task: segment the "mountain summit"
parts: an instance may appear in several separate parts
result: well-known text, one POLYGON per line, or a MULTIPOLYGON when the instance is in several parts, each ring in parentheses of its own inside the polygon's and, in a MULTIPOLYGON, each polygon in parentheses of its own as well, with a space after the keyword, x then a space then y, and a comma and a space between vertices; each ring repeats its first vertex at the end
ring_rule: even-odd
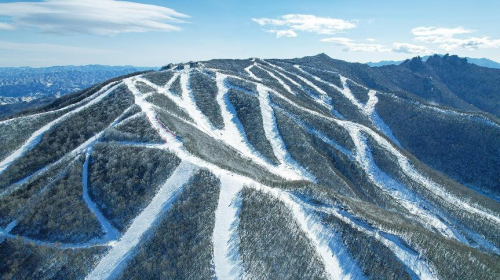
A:
POLYGON ((374 68, 359 63, 349 63, 322 55, 288 60, 218 60, 170 65, 161 71, 128 75, 58 99, 54 103, 9 117, 0 122, 0 277, 4 278, 51 278, 260 279, 500 279, 500 112, 500 70, 478 67, 453 56, 433 57, 424 62, 418 57, 398 65, 374 68))

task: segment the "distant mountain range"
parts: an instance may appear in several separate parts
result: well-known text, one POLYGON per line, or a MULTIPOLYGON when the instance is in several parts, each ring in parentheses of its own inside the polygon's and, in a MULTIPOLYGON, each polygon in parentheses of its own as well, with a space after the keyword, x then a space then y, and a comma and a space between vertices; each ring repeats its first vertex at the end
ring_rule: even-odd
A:
MULTIPOLYGON (((484 67, 500 69, 500 63, 494 61, 486 58, 472 58, 466 57, 467 61, 470 63, 480 66, 484 67)), ((367 62, 366 64, 372 67, 377 67, 391 65, 398 65, 404 62, 405 61, 397 61, 389 60, 387 61, 371 62, 367 62)), ((422 57, 423 62, 424 61, 425 61, 431 56, 426 56, 422 57)))
POLYGON ((0 68, 0 116, 18 111, 28 107, 44 104, 66 94, 84 89, 117 76, 124 75, 139 71, 147 70, 152 68, 137 67, 131 66, 116 66, 88 65, 86 66, 59 66, 42 68, 20 67, 19 68, 7 67, 0 68))
POLYGON ((49 104, 0 119, 0 279, 500 279, 500 70, 478 66, 456 56, 431 56, 424 61, 419 57, 382 68, 342 61, 321 55, 294 59, 226 59, 171 65, 157 71, 120 77, 62 97, 49 104))

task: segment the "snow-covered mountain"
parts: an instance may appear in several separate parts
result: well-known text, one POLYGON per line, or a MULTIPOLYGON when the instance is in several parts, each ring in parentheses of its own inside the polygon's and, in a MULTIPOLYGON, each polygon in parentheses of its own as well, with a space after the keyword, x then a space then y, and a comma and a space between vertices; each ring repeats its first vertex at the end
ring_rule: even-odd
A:
POLYGON ((59 66, 38 68, 24 67, 0 67, 0 116, 14 113, 30 107, 39 106, 50 102, 57 98, 66 94, 81 90, 115 77, 149 69, 152 68, 144 68, 128 66, 85 65, 87 66, 59 66))
POLYGON ((324 55, 288 60, 217 60, 168 66, 160 71, 116 79, 74 94, 67 95, 46 106, 15 115, 0 122, 0 275, 4 278, 240 279, 498 279, 500 275, 500 123, 494 110, 483 100, 499 100, 494 86, 500 71, 468 65, 456 57, 435 57, 424 62, 418 59, 386 69, 377 69, 332 59, 324 55), (492 85, 482 87, 481 94, 470 100, 461 82, 480 83, 489 78, 492 85), (450 68, 462 79, 450 79, 450 68))

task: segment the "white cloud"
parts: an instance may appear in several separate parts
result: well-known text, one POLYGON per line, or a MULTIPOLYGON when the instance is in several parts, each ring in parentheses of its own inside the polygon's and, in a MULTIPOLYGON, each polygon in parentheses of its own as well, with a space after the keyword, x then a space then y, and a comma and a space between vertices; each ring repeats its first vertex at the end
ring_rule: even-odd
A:
POLYGON ((364 40, 371 42, 375 42, 377 40, 373 38, 368 38, 364 40))
POLYGON ((291 30, 267 30, 267 32, 276 34, 277 38, 286 37, 297 37, 298 35, 295 31, 291 30))
POLYGON ((486 36, 480 37, 457 38, 457 36, 468 34, 475 32, 474 30, 466 29, 462 27, 452 28, 423 27, 418 27, 411 30, 415 36, 414 41, 432 44, 439 44, 439 48, 449 51, 459 48, 474 50, 480 48, 496 48, 500 47, 500 39, 493 40, 486 36))
POLYGON ((340 19, 325 17, 318 17, 313 15, 291 14, 281 16, 277 19, 263 18, 252 18, 253 21, 262 26, 269 26, 273 28, 267 31, 272 33, 276 33, 278 37, 284 36, 291 37, 297 37, 297 31, 304 32, 308 32, 318 34, 324 34, 329 35, 339 33, 345 30, 356 28, 356 23, 340 19), (276 29, 280 27, 283 29, 276 29))
POLYGON ((0 30, 13 30, 16 28, 10 24, 0 22, 0 30))
POLYGON ((433 52, 425 46, 415 45, 407 43, 393 43, 393 47, 392 51, 397 53, 401 53, 416 54, 425 55, 432 54, 433 52))
POLYGON ((331 38, 327 38, 320 40, 323 42, 331 43, 335 45, 344 47, 343 51, 366 52, 388 52, 399 53, 416 54, 425 55, 433 53, 431 50, 424 46, 415 45, 407 43, 393 43, 392 48, 381 44, 365 43, 360 43, 356 42, 351 39, 342 37, 335 37, 331 38))
POLYGON ((472 33, 475 30, 466 29, 462 27, 453 28, 449 28, 427 27, 416 27, 411 30, 412 34, 416 36, 440 36, 451 37, 455 35, 472 33))
POLYGON ((365 52, 389 52, 392 50, 389 48, 387 48, 380 44, 373 44, 357 43, 352 40, 348 38, 338 37, 335 37, 331 38, 327 38, 320 40, 323 42, 332 43, 338 46, 342 46, 344 47, 344 51, 365 52))
POLYGON ((178 31, 182 29, 177 24, 184 22, 180 19, 188 16, 165 7, 124 1, 106 0, 46 0, 42 2, 16 2, 0 4, 0 17, 5 17, 10 20, 11 24, 1 23, 0 28, 20 29, 21 28, 38 29, 43 32, 60 34, 73 33, 81 33, 107 36, 111 36, 123 33, 130 33, 154 31, 178 31))

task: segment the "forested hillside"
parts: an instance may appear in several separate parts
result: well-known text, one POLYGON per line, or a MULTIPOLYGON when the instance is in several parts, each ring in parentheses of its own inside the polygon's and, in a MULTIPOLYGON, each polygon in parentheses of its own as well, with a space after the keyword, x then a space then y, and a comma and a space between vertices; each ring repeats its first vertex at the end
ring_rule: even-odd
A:
POLYGON ((394 66, 372 67, 333 59, 323 54, 296 59, 215 60, 166 66, 159 71, 130 74, 63 97, 50 104, 12 115, 0 121, 0 278, 33 278, 120 279, 140 278, 189 279, 500 279, 500 123, 494 102, 500 101, 499 70, 478 67, 454 56, 431 57, 424 63, 419 57, 394 66))

